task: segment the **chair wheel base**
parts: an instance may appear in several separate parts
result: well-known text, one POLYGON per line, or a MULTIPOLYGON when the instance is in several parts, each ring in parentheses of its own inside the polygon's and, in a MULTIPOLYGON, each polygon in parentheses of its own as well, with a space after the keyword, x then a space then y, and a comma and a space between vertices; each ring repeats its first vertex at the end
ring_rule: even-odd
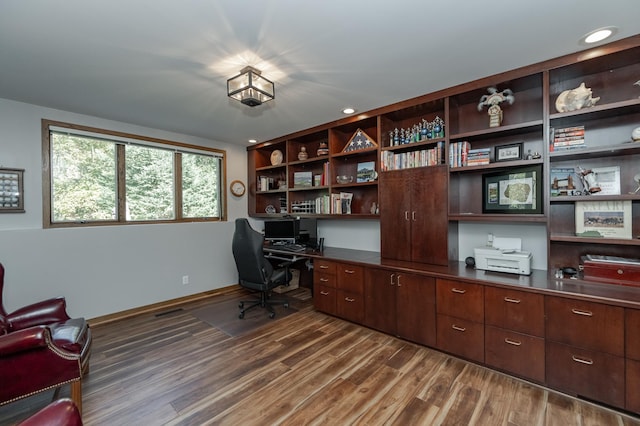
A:
POLYGON ((272 319, 275 317, 275 312, 271 312, 269 315, 269 318, 272 319))
POLYGON ((238 315, 239 319, 243 319, 245 315, 244 316, 244 312, 242 312, 238 315))

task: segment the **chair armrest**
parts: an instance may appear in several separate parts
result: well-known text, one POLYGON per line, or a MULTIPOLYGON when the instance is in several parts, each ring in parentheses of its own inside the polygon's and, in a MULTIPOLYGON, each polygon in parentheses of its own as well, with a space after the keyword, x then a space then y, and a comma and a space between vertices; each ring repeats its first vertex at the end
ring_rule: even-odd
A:
POLYGON ((82 426, 82 420, 78 409, 76 405, 71 399, 65 398, 54 401, 45 407, 19 424, 19 426, 41 426, 45 425, 52 426, 56 425, 75 426, 82 426))
POLYGON ((56 322, 62 322, 70 319, 66 311, 66 302, 63 297, 59 297, 38 302, 21 308, 7 315, 6 319, 9 325, 11 331, 19 330, 39 325, 44 325, 56 322))
POLYGON ((8 334, 0 336, 0 356, 6 356, 30 350, 41 347, 47 347, 48 343, 50 340, 50 331, 47 326, 38 326, 21 330, 8 334))

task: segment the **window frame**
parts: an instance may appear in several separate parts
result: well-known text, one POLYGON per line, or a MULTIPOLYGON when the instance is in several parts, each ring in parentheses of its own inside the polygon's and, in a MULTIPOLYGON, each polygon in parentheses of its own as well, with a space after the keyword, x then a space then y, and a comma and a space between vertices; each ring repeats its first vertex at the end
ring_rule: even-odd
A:
POLYGON ((226 166, 226 151, 221 149, 206 147, 139 135, 46 119, 42 119, 41 125, 42 133, 42 178, 43 228, 65 228, 95 226, 134 225, 169 223, 208 222, 218 222, 227 221, 226 166), (116 208, 118 212, 117 220, 80 221, 72 222, 52 222, 52 201, 51 136, 52 128, 61 128, 68 129, 70 134, 92 133, 116 144, 116 208), (125 180, 124 144, 133 143, 143 146, 174 150, 174 198, 175 218, 159 220, 131 221, 126 219, 125 210, 126 199, 125 180), (221 169, 219 178, 220 217, 195 217, 184 218, 182 214, 182 167, 181 158, 183 153, 208 154, 220 158, 221 169))

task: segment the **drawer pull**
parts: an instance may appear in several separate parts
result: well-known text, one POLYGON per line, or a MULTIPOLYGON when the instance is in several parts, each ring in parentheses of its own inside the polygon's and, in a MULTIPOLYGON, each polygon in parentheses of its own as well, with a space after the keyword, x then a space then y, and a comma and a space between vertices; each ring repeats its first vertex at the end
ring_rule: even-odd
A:
POLYGON ((320 278, 320 281, 323 282, 327 282, 330 280, 326 278, 320 278))
POLYGON ((512 340, 508 338, 506 338, 504 339, 505 343, 516 346, 520 346, 522 344, 521 342, 512 340))
POLYGON ((345 297, 345 301, 350 302, 355 302, 355 299, 349 298, 350 297, 345 297))
POLYGON ((324 296, 330 295, 329 294, 329 292, 321 291, 320 290, 320 294, 324 296))
POLYGON ((577 315, 588 316, 590 317, 593 316, 593 313, 589 311, 585 311, 573 308, 571 311, 575 314, 577 315))
POLYGON ((510 303, 519 304, 521 301, 522 300, 510 298, 508 297, 504 297, 504 301, 510 303))
POLYGON ((466 293, 466 290, 456 288, 453 288, 450 290, 454 293, 462 294, 466 293))
POLYGON ((593 361, 588 359, 581 358, 574 355, 572 357, 573 361, 584 364, 588 365, 592 365, 593 363, 593 361))
POLYGON ((392 273, 390 276, 390 285, 393 285, 391 286, 395 285, 394 281, 395 273, 392 273))
POLYGON ((397 286, 399 287, 401 286, 401 282, 400 281, 401 275, 399 274, 397 278, 397 286))
POLYGON ((327 269, 330 267, 327 265, 319 265, 320 269, 327 269))
POLYGON ((462 332, 465 332, 466 330, 466 328, 457 326, 454 324, 453 326, 452 324, 452 329, 462 332))
POLYGON ((345 269, 344 272, 348 274, 354 274, 355 272, 356 271, 352 270, 345 269))

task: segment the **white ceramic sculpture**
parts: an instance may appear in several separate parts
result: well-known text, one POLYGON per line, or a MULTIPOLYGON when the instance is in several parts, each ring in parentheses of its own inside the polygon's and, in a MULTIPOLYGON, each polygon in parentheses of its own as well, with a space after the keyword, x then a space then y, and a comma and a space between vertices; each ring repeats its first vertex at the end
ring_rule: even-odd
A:
POLYGON ((631 136, 633 141, 640 142, 640 127, 635 127, 637 128, 633 129, 631 136))
POLYGON ((593 98, 591 89, 586 87, 583 81, 580 86, 574 89, 563 91, 558 97, 555 103, 556 108, 558 112, 566 112, 578 110, 587 107, 593 107, 600 99, 600 97, 593 98))

